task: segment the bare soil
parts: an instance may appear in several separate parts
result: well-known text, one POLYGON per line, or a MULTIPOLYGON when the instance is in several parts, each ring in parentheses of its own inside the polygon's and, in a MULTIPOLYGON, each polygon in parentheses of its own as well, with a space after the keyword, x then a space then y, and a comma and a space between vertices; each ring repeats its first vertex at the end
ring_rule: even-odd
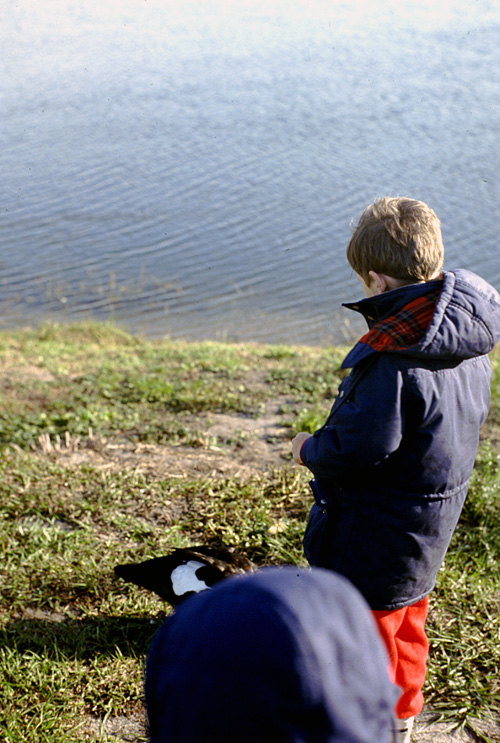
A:
POLYGON ((203 431, 203 435, 194 447, 181 444, 161 445, 110 441, 98 436, 91 436, 85 441, 67 439, 58 443, 44 438, 40 442, 41 452, 75 464, 89 463, 98 468, 120 470, 129 469, 146 473, 159 478, 234 477, 243 479, 281 465, 291 460, 290 429, 285 426, 280 414, 283 401, 277 400, 267 404, 262 415, 257 418, 243 415, 213 414, 191 416, 190 424, 193 430, 203 431))
MULTIPOLYGON (((417 718, 412 735, 412 743, 477 743, 484 740, 483 736, 493 743, 500 741, 500 725, 492 721, 475 721, 474 726, 478 733, 470 729, 461 729, 453 723, 436 722, 433 714, 424 710, 417 718)), ((143 718, 114 717, 103 720, 92 718, 85 720, 84 726, 88 740, 98 738, 104 734, 120 743, 137 743, 147 737, 146 726, 143 718)))

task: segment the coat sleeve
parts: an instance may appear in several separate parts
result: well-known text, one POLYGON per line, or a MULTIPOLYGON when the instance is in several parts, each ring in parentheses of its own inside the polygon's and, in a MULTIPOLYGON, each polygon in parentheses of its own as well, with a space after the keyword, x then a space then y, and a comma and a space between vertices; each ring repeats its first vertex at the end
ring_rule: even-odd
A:
POLYGON ((303 444, 301 451, 302 460, 317 478, 330 478, 340 484, 367 477, 370 469, 380 467, 400 446, 404 424, 404 407, 402 374, 388 354, 382 354, 366 369, 355 368, 348 379, 344 399, 337 400, 325 425, 303 444))

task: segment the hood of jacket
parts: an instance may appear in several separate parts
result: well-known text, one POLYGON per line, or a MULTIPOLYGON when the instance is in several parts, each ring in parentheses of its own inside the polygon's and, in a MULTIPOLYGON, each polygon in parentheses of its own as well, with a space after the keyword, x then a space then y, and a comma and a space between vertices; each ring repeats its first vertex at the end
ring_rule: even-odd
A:
POLYGON ((429 295, 437 297, 433 311, 421 333, 408 344, 395 342, 388 350, 413 356, 437 359, 458 360, 469 359, 489 353, 500 339, 500 295, 490 284, 472 272, 462 269, 444 272, 442 279, 406 286, 352 303, 343 304, 349 309, 360 312, 365 318, 370 330, 352 349, 342 364, 343 368, 352 367, 379 349, 370 341, 377 329, 399 322, 408 312, 408 307, 429 295))
POLYGON ((146 696, 152 743, 190 743, 195 740, 207 743, 253 743, 259 739, 281 743, 388 743, 394 702, 398 695, 387 674, 388 661, 366 603, 359 592, 345 579, 330 570, 269 567, 257 572, 224 580, 215 587, 187 599, 166 622, 156 635, 149 653, 146 674, 146 696))

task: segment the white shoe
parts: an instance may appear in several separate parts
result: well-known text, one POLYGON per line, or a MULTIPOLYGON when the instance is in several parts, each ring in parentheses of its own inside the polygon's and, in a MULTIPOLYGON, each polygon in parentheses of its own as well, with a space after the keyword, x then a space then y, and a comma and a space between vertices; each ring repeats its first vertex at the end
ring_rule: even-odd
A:
POLYGON ((411 734, 413 726, 414 720, 414 716, 409 718, 403 719, 394 718, 393 743, 410 743, 411 739, 411 734))

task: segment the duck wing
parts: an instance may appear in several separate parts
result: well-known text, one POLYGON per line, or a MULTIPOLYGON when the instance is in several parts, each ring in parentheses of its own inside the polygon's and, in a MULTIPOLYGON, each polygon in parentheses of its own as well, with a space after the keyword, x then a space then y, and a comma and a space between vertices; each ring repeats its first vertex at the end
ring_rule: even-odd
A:
POLYGON ((119 565, 114 568, 115 574, 126 581, 151 591, 175 606, 189 596, 209 588, 229 575, 253 569, 253 564, 246 558, 237 555, 227 548, 214 548, 201 546, 197 547, 177 549, 166 556, 151 559, 138 563, 119 565))

